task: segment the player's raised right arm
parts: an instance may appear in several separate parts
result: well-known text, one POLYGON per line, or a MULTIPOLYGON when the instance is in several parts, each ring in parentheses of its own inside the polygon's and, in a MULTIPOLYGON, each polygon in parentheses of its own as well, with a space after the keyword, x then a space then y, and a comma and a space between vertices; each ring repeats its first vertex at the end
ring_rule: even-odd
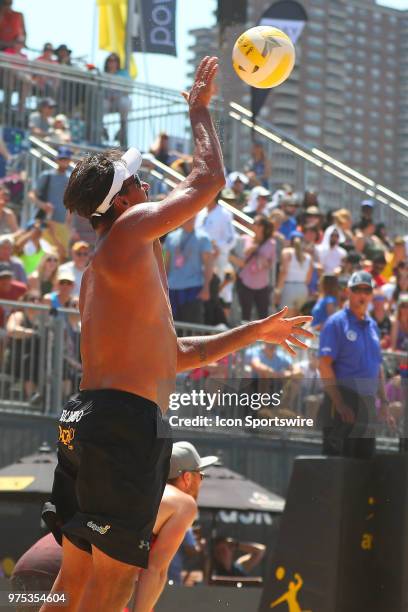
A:
POLYGON ((158 203, 149 203, 136 206, 125 213, 123 219, 129 229, 139 230, 142 239, 152 240, 178 227, 196 214, 216 196, 225 184, 224 169, 221 148, 208 108, 214 91, 214 81, 218 67, 218 61, 216 57, 205 57, 199 65, 191 92, 182 92, 188 104, 195 146, 192 169, 189 175, 162 201, 158 203))

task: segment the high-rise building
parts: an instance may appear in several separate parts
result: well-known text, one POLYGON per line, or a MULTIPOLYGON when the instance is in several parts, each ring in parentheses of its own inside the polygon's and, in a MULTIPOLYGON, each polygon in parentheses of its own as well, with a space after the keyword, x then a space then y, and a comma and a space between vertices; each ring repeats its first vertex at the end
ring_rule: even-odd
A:
MULTIPOLYGON (((299 0, 306 10, 308 21, 296 45, 297 59, 295 68, 290 78, 276 90, 271 91, 258 117, 310 146, 319 148, 378 182, 408 197, 408 12, 381 6, 373 0, 299 0)), ((226 27, 221 35, 218 28, 194 30, 195 42, 190 48, 193 54, 189 76, 203 55, 217 48, 221 61, 221 90, 226 102, 233 101, 250 108, 250 89, 235 75, 231 63, 231 51, 236 38, 243 30, 256 24, 262 14, 273 2, 262 0, 251 0, 248 4, 248 20, 246 25, 226 27)), ((273 157, 274 181, 299 184, 300 179, 307 189, 319 191, 331 200, 342 195, 342 185, 313 164, 306 164, 276 146, 269 152, 273 157)), ((234 149, 230 163, 241 165, 248 157, 251 138, 250 130, 241 130, 238 150, 234 149)))

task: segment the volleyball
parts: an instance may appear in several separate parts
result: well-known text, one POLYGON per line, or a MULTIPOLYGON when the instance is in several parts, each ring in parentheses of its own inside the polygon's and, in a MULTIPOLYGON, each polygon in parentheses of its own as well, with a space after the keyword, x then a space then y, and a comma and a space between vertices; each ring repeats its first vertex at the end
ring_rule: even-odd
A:
POLYGON ((271 88, 282 84, 290 75, 295 63, 295 49, 291 40, 283 31, 271 26, 258 26, 250 29, 240 35, 234 46, 232 56, 234 70, 241 79, 250 86, 258 88, 271 88))

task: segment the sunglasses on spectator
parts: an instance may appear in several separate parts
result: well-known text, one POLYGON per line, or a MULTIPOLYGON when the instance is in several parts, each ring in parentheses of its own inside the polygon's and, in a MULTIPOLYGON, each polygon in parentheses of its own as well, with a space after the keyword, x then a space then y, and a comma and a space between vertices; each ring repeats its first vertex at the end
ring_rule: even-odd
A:
POLYGON ((68 280, 60 280, 59 283, 61 285, 73 285, 74 283, 72 281, 68 280))
POLYGON ((199 474, 201 482, 205 477, 205 473, 197 470, 187 470, 182 473, 192 473, 199 474))
POLYGON ((50 257, 46 259, 46 262, 49 262, 58 263, 58 259, 56 258, 50 257))
POLYGON ((25 302, 29 302, 38 303, 42 300, 41 299, 39 296, 35 295, 26 295, 24 299, 25 302))
POLYGON ((80 257, 87 257, 89 256, 89 252, 87 251, 80 251, 76 252, 76 255, 80 257))
POLYGON ((373 289, 370 287, 365 287, 355 286, 357 287, 352 287, 351 290, 352 292, 357 294, 358 293, 367 295, 371 295, 373 293, 373 289))

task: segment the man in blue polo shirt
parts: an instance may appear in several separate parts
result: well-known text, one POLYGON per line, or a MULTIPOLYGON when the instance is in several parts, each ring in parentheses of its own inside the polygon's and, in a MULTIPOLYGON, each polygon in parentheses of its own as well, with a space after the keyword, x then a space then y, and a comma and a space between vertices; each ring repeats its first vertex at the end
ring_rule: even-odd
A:
POLYGON ((381 400, 380 418, 387 420, 392 427, 392 420, 389 415, 384 391, 380 335, 377 323, 366 314, 372 297, 374 283, 371 275, 364 271, 358 271, 352 274, 348 283, 349 303, 346 307, 329 317, 321 332, 319 353, 320 359, 319 365, 321 375, 325 388, 325 395, 319 416, 319 420, 323 430, 323 453, 329 455, 339 455, 363 458, 371 457, 375 450, 374 424, 377 419, 375 407, 375 399, 378 393, 381 400))

